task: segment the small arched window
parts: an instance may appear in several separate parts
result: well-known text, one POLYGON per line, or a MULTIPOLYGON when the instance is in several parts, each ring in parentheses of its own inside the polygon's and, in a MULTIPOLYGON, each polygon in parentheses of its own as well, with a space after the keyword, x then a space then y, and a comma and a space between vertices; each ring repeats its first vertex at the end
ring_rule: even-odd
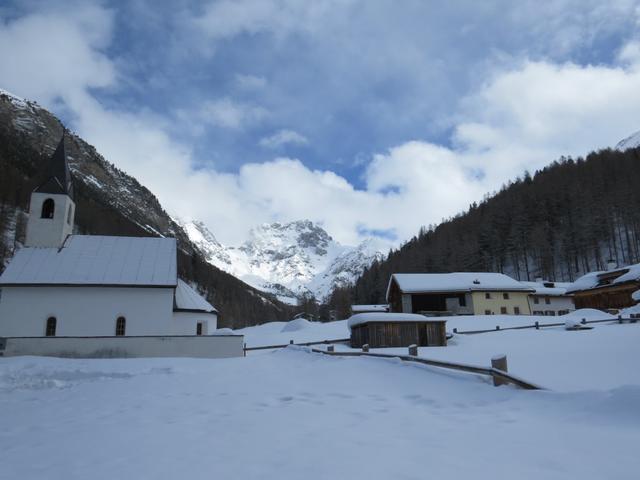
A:
POLYGON ((51 337, 56 335, 57 318, 53 317, 49 317, 47 320, 46 325, 46 329, 45 334, 47 337, 51 337))
POLYGON ((69 205, 67 217, 67 222, 70 226, 72 223, 72 205, 69 205))
POLYGON ((116 324, 115 335, 118 336, 125 336, 126 326, 126 321, 125 317, 121 317, 123 316, 117 318, 116 324))
POLYGON ((41 218, 43 218, 52 219, 54 216, 55 204, 53 199, 49 198, 44 201, 42 205, 41 218))

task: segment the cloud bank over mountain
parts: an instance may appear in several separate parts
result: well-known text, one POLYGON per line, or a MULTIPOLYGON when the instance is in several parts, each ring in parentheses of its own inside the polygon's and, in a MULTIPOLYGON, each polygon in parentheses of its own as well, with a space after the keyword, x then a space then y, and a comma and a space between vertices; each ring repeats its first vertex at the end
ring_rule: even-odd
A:
POLYGON ((420 2, 397 5, 355 1, 293 2, 274 0, 165 5, 137 2, 133 5, 64 1, 15 4, 0 9, 0 87, 51 108, 109 159, 153 190, 173 215, 202 219, 223 243, 240 244, 255 224, 306 218, 321 225, 341 244, 356 245, 366 236, 377 235, 380 245, 396 244, 416 233, 420 226, 453 215, 526 170, 534 170, 563 155, 582 155, 593 149, 608 147, 640 128, 640 39, 637 35, 640 13, 638 2, 524 2, 516 7, 502 1, 434 8, 420 2))

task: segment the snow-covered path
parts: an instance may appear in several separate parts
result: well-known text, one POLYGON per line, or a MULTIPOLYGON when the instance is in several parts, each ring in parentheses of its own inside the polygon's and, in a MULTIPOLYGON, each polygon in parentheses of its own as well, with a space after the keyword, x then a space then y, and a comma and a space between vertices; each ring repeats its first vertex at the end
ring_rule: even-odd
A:
POLYGON ((530 392, 508 387, 494 388, 481 377, 388 360, 330 357, 292 348, 243 358, 219 360, 168 359, 78 360, 25 357, 0 359, 0 411, 3 419, 0 431, 0 478, 41 479, 176 479, 301 479, 425 479, 505 478, 568 479, 637 478, 640 460, 636 454, 640 420, 640 386, 629 386, 607 391, 572 393, 530 392))

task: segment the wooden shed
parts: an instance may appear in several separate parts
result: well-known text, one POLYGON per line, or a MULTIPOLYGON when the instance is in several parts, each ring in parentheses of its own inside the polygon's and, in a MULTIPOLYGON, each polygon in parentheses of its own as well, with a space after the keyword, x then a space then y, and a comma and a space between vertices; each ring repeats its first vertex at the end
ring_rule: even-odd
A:
POLYGON ((392 313, 363 313, 354 315, 349 320, 349 326, 351 333, 350 342, 351 348, 359 348, 366 344, 372 348, 395 347, 406 347, 413 344, 420 346, 446 346, 446 320, 434 317, 427 317, 416 314, 392 313))

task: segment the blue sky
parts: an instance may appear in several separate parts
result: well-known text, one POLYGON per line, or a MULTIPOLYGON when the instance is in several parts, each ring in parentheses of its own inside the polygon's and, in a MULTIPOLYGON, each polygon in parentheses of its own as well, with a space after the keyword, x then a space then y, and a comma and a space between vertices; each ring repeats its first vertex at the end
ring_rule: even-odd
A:
POLYGON ((337 240, 353 244, 371 235, 394 245, 416 233, 419 227, 451 216, 526 170, 538 169, 562 155, 582 155, 593 149, 609 146, 640 128, 640 82, 639 3, 632 1, 506 1, 460 2, 321 0, 314 2, 284 0, 83 2, 63 0, 4 2, 0 8, 0 87, 38 102, 52 110, 110 160, 149 187, 173 215, 202 219, 224 243, 239 243, 256 223, 307 218, 322 223, 337 240))

